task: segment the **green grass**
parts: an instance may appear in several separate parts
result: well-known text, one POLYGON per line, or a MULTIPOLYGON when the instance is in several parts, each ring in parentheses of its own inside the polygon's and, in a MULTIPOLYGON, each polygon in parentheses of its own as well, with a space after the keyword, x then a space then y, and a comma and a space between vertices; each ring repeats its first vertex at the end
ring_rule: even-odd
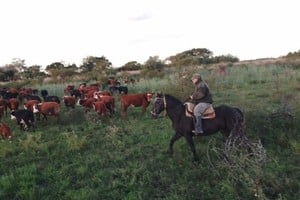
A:
MULTIPOLYGON (((10 125, 14 135, 11 143, 5 140, 0 140, 0 199, 129 199, 224 199, 299 199, 299 155, 300 151, 299 138, 300 97, 299 92, 299 70, 295 69, 291 72, 287 67, 274 66, 268 67, 229 68, 226 77, 218 77, 211 71, 203 70, 204 78, 209 84, 214 96, 215 105, 226 104, 240 107, 246 115, 248 137, 254 142, 261 141, 262 146, 258 147, 266 157, 260 160, 256 157, 250 158, 238 148, 233 148, 228 155, 232 162, 230 165, 223 157, 224 145, 221 134, 195 139, 196 149, 200 156, 200 163, 193 163, 189 147, 183 138, 174 144, 174 154, 171 158, 166 152, 169 141, 173 133, 170 120, 166 117, 152 119, 149 112, 142 115, 140 108, 128 108, 128 119, 121 119, 119 111, 119 96, 115 96, 117 104, 117 113, 109 118, 99 118, 97 114, 92 112, 87 113, 80 107, 67 111, 62 104, 62 113, 58 122, 50 117, 48 121, 37 121, 36 131, 21 131, 15 121, 11 121, 8 116, 1 120, 10 125), (278 116, 272 117, 273 113, 283 114, 288 111, 293 117, 278 116), (289 78, 285 77, 287 72, 291 74, 289 78)), ((172 94, 183 100, 193 89, 190 80, 179 79, 176 73, 161 79, 142 80, 128 89, 130 93, 153 91, 161 91, 172 94)), ((36 87, 48 89, 49 94, 63 95, 64 85, 55 85, 49 84, 36 87)), ((199 69, 190 69, 191 74, 199 69)))

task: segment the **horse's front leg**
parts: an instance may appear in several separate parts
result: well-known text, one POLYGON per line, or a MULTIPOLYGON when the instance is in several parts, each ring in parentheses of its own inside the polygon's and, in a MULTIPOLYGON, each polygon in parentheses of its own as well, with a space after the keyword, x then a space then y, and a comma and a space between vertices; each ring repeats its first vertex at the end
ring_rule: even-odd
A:
POLYGON ((175 133, 171 139, 169 144, 169 148, 167 152, 170 156, 171 155, 173 154, 173 145, 175 142, 176 141, 182 136, 182 135, 176 132, 175 133))
POLYGON ((190 146, 191 150, 193 154, 193 161, 199 161, 199 158, 196 152, 196 151, 193 139, 191 134, 186 134, 185 137, 187 142, 190 146))

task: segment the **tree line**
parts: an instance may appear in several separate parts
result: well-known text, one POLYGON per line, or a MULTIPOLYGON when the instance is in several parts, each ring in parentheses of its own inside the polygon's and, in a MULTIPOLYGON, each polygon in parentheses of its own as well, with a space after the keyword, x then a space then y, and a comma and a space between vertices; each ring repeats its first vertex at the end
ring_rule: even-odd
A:
POLYGON ((229 55, 213 56, 213 52, 205 48, 194 48, 166 58, 164 61, 157 56, 150 56, 146 62, 142 64, 136 61, 131 61, 118 68, 113 68, 111 62, 104 56, 99 57, 91 56, 84 58, 82 63, 79 67, 75 64, 65 64, 62 62, 55 62, 48 65, 43 70, 41 65, 25 66, 25 60, 19 59, 15 59, 9 64, 5 65, 0 68, 0 81, 2 82, 9 81, 35 79, 49 77, 58 77, 62 80, 69 79, 74 76, 83 76, 87 77, 91 80, 99 81, 105 77, 114 75, 118 72, 123 72, 127 71, 140 70, 143 76, 158 76, 163 75, 163 69, 166 67, 184 67, 188 66, 226 62, 236 62, 240 60, 236 57, 229 55))

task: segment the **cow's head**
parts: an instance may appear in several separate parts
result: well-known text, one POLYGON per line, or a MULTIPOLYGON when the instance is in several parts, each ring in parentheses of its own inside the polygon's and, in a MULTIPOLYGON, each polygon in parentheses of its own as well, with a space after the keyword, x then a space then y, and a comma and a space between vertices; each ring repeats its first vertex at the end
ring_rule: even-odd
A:
POLYGON ((38 113, 41 111, 39 111, 41 104, 42 103, 38 104, 34 104, 33 107, 33 113, 38 113))
POLYGON ((153 93, 148 93, 146 94, 147 98, 147 101, 150 102, 151 102, 152 96, 153 98, 153 93))

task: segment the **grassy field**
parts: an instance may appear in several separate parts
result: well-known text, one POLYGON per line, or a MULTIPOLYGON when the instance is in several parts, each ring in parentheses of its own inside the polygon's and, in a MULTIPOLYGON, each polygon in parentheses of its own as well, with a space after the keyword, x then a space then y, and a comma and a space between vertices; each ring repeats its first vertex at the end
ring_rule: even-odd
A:
MULTIPOLYGON (((68 111, 62 104, 62 111, 59 121, 51 118, 47 121, 37 121, 37 130, 22 132, 8 116, 1 120, 10 125, 14 135, 11 143, 5 140, 0 140, 0 199, 109 199, 168 199, 172 200, 193 199, 281 199, 299 199, 300 178, 299 161, 300 147, 299 142, 300 120, 300 68, 273 65, 268 67, 228 67, 225 74, 218 74, 214 70, 192 68, 184 70, 188 75, 200 71, 212 90, 215 105, 225 104, 239 107, 245 112, 248 138, 256 145, 257 156, 248 157, 246 153, 236 147, 230 148, 230 157, 233 162, 229 163, 223 157, 225 146, 220 134, 195 139, 196 149, 200 156, 200 163, 193 163, 189 147, 183 138, 175 144, 173 157, 169 157, 166 153, 170 137, 173 133, 170 120, 164 116, 158 119, 152 119, 149 112, 142 115, 140 108, 128 108, 128 119, 121 119, 119 111, 119 96, 115 96, 117 103, 117 113, 109 118, 100 118, 93 112, 86 113, 80 106, 68 111)), ((189 78, 184 79, 176 72, 162 79, 142 80, 135 85, 128 85, 130 93, 153 91, 160 91, 171 94, 183 100, 190 94, 193 88, 189 78)), ((40 89, 48 89, 49 93, 62 96, 64 85, 60 84, 34 86, 40 89)))

